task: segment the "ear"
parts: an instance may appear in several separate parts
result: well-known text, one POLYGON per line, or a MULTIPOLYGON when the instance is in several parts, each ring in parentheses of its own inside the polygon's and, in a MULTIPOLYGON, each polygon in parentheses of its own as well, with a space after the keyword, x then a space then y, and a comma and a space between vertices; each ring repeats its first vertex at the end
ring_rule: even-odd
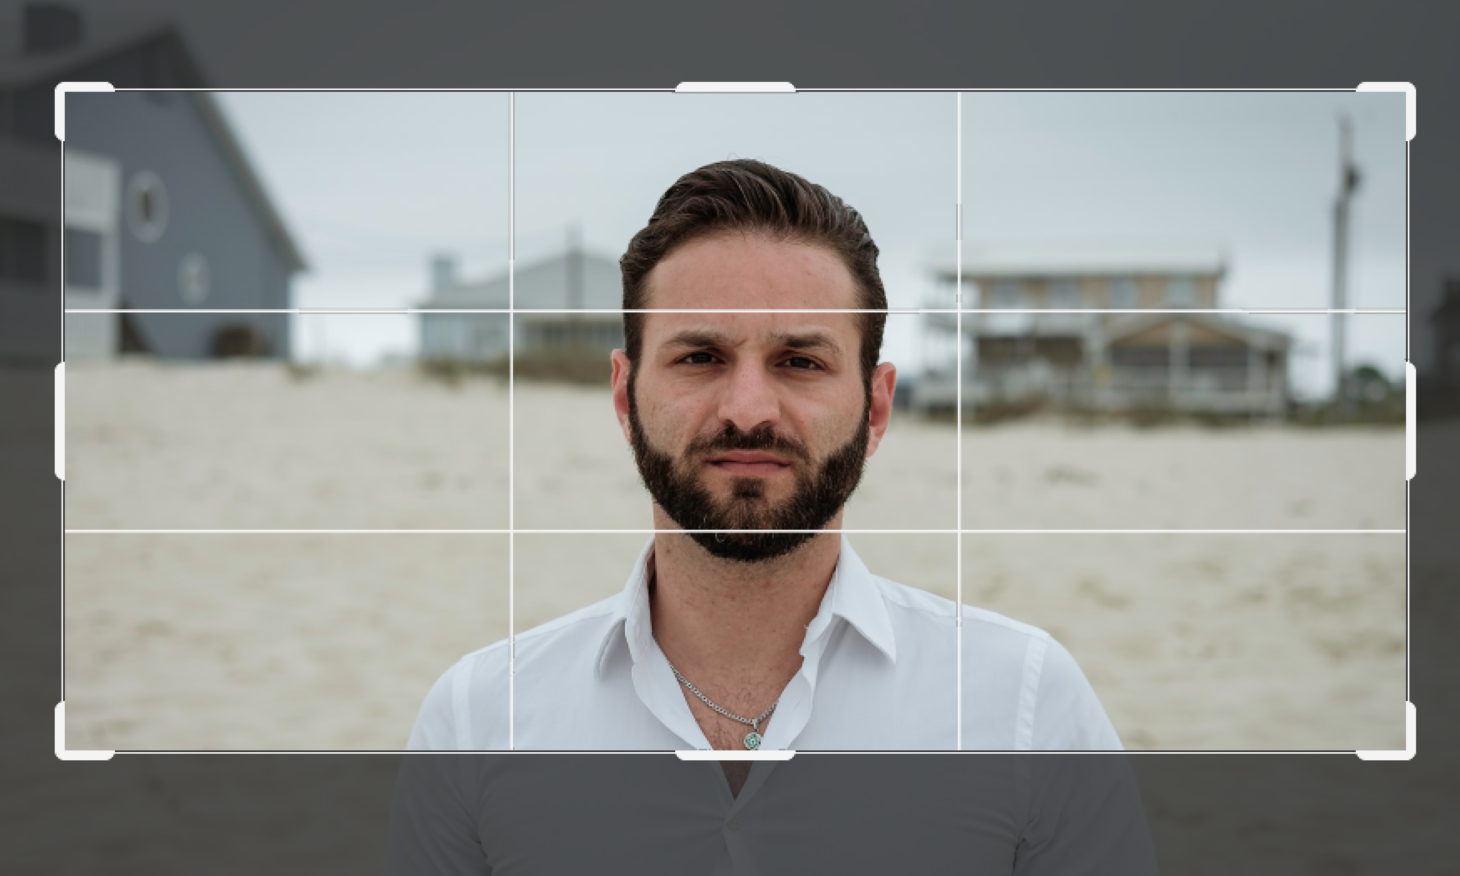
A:
POLYGON ((623 349, 614 349, 611 354, 612 373, 611 380, 613 404, 626 442, 632 444, 629 411, 628 378, 632 365, 623 349))
POLYGON ((871 384, 872 393, 869 414, 869 438, 866 455, 869 459, 875 452, 890 422, 896 379, 896 369, 893 364, 884 362, 875 368, 871 384))

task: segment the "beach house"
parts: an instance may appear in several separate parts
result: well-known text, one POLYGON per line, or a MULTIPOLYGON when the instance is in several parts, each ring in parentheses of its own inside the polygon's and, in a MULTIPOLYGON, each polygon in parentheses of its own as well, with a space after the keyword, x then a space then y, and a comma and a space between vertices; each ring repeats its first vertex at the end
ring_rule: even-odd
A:
POLYGON ((289 352, 288 313, 224 313, 220 311, 289 308, 291 276, 305 268, 305 259, 211 94, 202 90, 67 94, 65 102, 64 207, 58 210, 57 189, 62 176, 54 114, 57 82, 108 82, 117 87, 188 89, 208 86, 178 33, 167 25, 84 19, 78 12, 54 5, 25 6, 17 23, 23 51, 0 64, 0 163, 9 181, 0 194, 0 358, 28 359, 49 356, 52 339, 19 329, 59 318, 62 300, 67 310, 123 311, 67 317, 64 350, 67 358, 107 356, 135 350, 167 358, 201 358, 233 354, 285 356, 289 352), (186 310, 184 315, 125 311, 186 310))
POLYGON ((622 314, 578 312, 621 309, 623 288, 617 260, 589 252, 571 242, 565 252, 515 268, 510 284, 506 273, 484 281, 468 282, 458 276, 456 259, 446 254, 431 258, 429 292, 419 303, 420 356, 424 360, 451 360, 485 364, 503 359, 508 355, 508 308, 515 308, 512 345, 518 355, 561 349, 606 353, 623 345, 622 314))
MULTIPOLYGON (((962 331, 963 339, 963 401, 965 408, 1049 406, 1109 412, 1156 409, 1205 414, 1280 415, 1288 399, 1287 362, 1291 338, 1230 314, 1203 312, 1219 308, 1219 286, 1227 268, 1219 248, 1187 246, 1145 250, 1110 248, 1059 251, 1052 248, 973 250, 963 260, 962 331)), ((958 313, 957 266, 935 266, 938 293, 925 322, 925 344, 931 359, 911 401, 914 409, 947 411, 956 405, 958 313)))

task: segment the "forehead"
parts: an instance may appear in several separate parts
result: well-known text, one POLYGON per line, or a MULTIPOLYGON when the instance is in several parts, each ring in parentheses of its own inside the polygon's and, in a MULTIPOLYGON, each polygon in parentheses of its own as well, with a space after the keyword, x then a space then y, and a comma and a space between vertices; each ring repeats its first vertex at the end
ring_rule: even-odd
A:
MULTIPOLYGON (((854 309, 862 306, 856 282, 840 257, 827 246, 770 239, 753 234, 732 233, 696 239, 673 250, 647 275, 647 307, 659 309, 732 310, 774 309, 779 310, 854 309)), ((645 339, 651 343, 691 324, 710 324, 738 335, 769 335, 800 329, 819 328, 835 332, 857 332, 857 313, 829 313, 765 314, 708 313, 656 314, 644 319, 645 339)))
POLYGON ((695 239, 676 248, 648 273, 647 282, 649 307, 671 309, 769 309, 854 308, 859 307, 856 282, 839 256, 827 246, 787 241, 775 241, 756 234, 730 233, 695 239))

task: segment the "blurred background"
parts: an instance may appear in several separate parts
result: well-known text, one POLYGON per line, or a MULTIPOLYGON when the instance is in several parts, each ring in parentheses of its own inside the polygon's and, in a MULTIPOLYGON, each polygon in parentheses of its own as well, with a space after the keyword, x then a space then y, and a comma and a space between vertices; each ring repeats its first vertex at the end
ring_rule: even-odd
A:
MULTIPOLYGON (((536 312, 617 307, 617 256, 664 189, 686 170, 724 157, 759 157, 824 184, 862 211, 879 243, 892 306, 951 311, 891 316, 884 358, 899 365, 898 415, 847 520, 850 527, 908 529, 1403 528, 1404 314, 1209 314, 1226 308, 1404 308, 1403 100, 1391 94, 964 94, 961 156, 955 95, 906 93, 773 95, 519 94, 516 104, 516 268, 509 285, 509 113, 505 94, 159 92, 74 96, 69 102, 65 228, 5 218, 6 307, 45 284, 66 240, 68 529, 547 529, 634 526, 649 507, 608 406, 606 352, 622 342, 618 315, 536 312), (517 352, 514 419, 505 378, 508 333, 517 352), (381 314, 297 313, 298 308, 391 309, 381 314), (953 237, 961 198, 964 240, 961 276, 953 237)), ((70 710, 78 733, 107 724, 113 746, 150 748, 148 713, 174 727, 184 695, 164 675, 120 667, 160 635, 196 643, 166 658, 199 668, 244 659, 156 617, 168 591, 203 579, 250 624, 248 655, 298 654, 308 635, 335 643, 300 659, 338 668, 380 644, 367 630, 326 622, 329 609, 227 584, 228 556, 188 548, 190 536, 159 534, 151 555, 125 549, 118 536, 72 532, 67 547, 68 621, 68 670, 92 667, 70 710), (170 555, 197 561, 158 573, 170 555)), ((1239 545, 1209 587, 1268 593, 1267 599, 1218 599, 1223 631, 1240 641, 1256 612, 1274 621, 1360 586, 1377 601, 1305 618, 1329 640, 1380 625, 1374 648, 1307 646, 1305 687, 1353 692, 1353 698, 1317 696, 1302 721, 1357 715, 1352 748, 1403 726, 1389 680, 1404 678, 1401 534, 1354 535, 1359 584, 1316 575, 1296 603, 1277 598, 1301 534, 1273 554, 1239 545)), ((1033 550, 999 573, 987 548, 965 540, 964 600, 1064 633, 1100 690, 1156 659, 1186 680, 1185 697, 1246 689, 1273 674, 1274 655, 1255 644, 1223 665, 1204 652, 1147 652, 1075 633, 1091 611, 1081 575, 1018 565, 1062 549, 1033 550)), ((206 86, 179 31, 95 29, 7 69, 6 99, 15 110, 5 146, 20 159, 49 132, 28 109, 43 78, 106 79, 108 69, 143 64, 161 89, 206 86)), ((455 658, 502 636, 505 602, 442 634, 394 639, 418 655, 388 718, 335 709, 290 747, 398 746, 430 681, 455 658)), ((285 593, 335 585, 394 607, 411 605, 462 542, 445 540, 408 575, 360 550, 332 559, 306 534, 278 534, 282 549, 244 538, 234 550, 288 557, 265 574, 285 593)), ((1081 565, 1120 579, 1109 629, 1177 628, 1195 609, 1158 595, 1195 584, 1190 570, 1129 562, 1133 543, 1107 538, 1081 565)), ((1229 748, 1309 745, 1237 697, 1231 723, 1209 726, 1139 702, 1114 715, 1131 744, 1229 748)), ((264 675, 234 682, 233 707, 269 710, 279 694, 264 675)), ((217 733, 230 722, 220 701, 183 748, 252 744, 217 733)), ((1439 351, 1454 348, 1453 303, 1414 320, 1439 351)), ((554 611, 601 598, 555 575, 554 611)), ((880 573, 900 578, 894 551, 880 573)))

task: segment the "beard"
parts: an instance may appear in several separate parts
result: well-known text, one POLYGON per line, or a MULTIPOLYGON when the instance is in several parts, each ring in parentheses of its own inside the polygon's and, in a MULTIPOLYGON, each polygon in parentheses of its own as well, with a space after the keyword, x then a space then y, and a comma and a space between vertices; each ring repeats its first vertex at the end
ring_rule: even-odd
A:
POLYGON ((628 387, 631 446, 642 480, 656 503, 683 529, 742 530, 735 532, 689 534, 692 539, 715 558, 744 563, 761 563, 787 555, 816 537, 816 532, 783 532, 774 530, 820 530, 841 510, 859 483, 865 464, 869 436, 870 392, 866 400, 860 426, 851 438, 817 464, 804 444, 775 433, 769 426, 746 433, 729 423, 718 435, 695 438, 678 458, 652 445, 639 419, 632 377, 628 387), (792 459, 796 465, 793 493, 778 504, 766 498, 767 483, 758 478, 732 477, 730 499, 722 502, 709 491, 699 474, 707 458, 724 451, 765 451, 792 459))

